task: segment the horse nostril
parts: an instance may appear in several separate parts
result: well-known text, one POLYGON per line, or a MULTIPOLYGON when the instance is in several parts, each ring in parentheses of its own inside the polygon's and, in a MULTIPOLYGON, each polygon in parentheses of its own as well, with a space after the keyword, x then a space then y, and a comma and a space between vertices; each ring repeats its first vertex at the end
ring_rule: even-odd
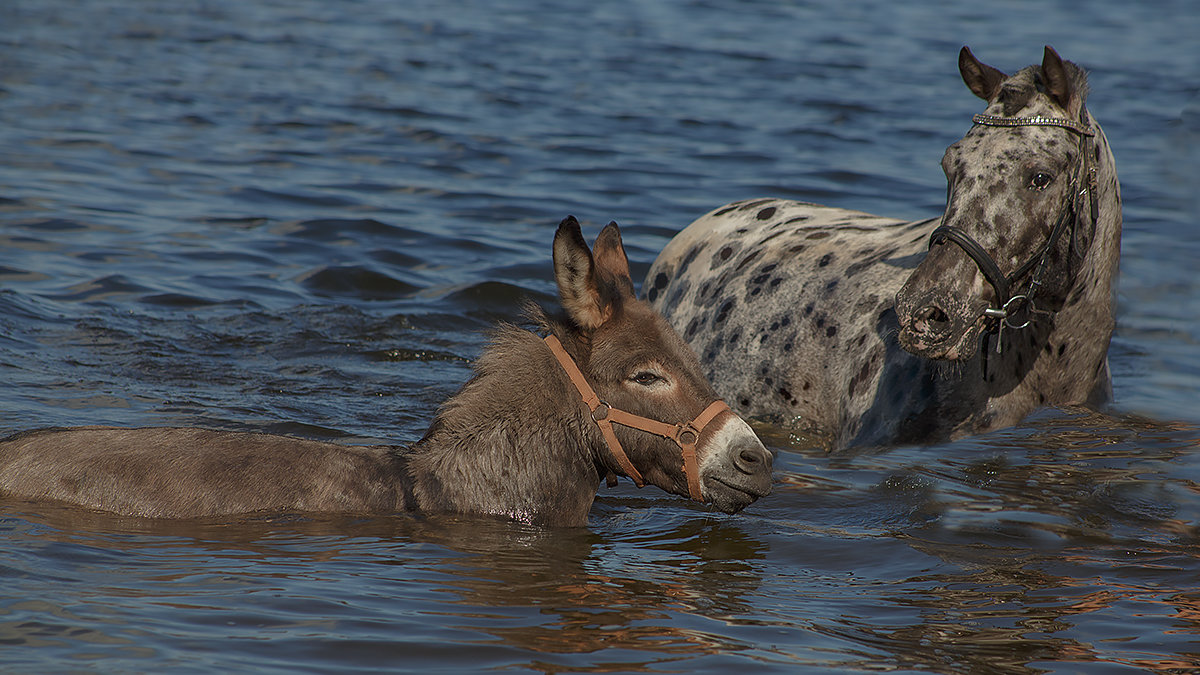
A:
POLYGON ((929 305, 917 311, 914 315, 915 320, 931 324, 943 324, 949 321, 948 315, 939 307, 935 305, 929 305))

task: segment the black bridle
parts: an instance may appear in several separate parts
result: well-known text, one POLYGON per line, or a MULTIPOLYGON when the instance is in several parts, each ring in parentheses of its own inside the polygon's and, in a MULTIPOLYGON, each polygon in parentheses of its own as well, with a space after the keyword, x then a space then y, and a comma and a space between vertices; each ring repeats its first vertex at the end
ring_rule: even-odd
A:
MULTIPOLYGON (((1063 128, 1079 135, 1079 161, 1075 166, 1070 180, 1066 201, 1045 243, 1009 275, 1005 275, 993 258, 979 243, 963 230, 952 225, 941 225, 931 233, 929 247, 949 241, 957 245, 973 260, 996 294, 996 306, 985 309, 983 315, 993 320, 990 332, 998 332, 1004 327, 1023 329, 1031 323, 1036 309, 1034 301, 1051 252, 1068 228, 1072 230, 1071 239, 1073 248, 1083 200, 1088 198, 1093 225, 1098 220, 1098 202, 1095 196, 1096 170, 1091 161, 1091 141, 1096 131, 1086 123, 1061 118, 1029 117, 1017 118, 980 114, 973 116, 974 124, 1007 127, 1032 126, 1053 126, 1063 128), (1013 295, 1013 288, 1031 273, 1029 284, 1023 293, 1013 295), (1012 317, 1022 310, 1027 310, 1026 320, 1017 324, 1012 317)), ((1081 119, 1087 120, 1087 111, 1081 111, 1081 119)), ((1001 343, 997 342, 998 354, 1001 343)))

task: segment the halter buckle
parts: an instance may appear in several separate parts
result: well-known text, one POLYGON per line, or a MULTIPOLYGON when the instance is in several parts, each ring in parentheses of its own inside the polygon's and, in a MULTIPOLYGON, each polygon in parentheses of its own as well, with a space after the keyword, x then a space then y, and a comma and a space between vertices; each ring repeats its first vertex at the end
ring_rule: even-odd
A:
POLYGON ((591 415, 594 421, 599 422, 607 418, 611 408, 606 402, 600 401, 596 407, 591 411, 591 415))
POLYGON ((693 425, 680 426, 676 434, 675 440, 682 446, 688 446, 693 445, 698 441, 700 433, 693 425))

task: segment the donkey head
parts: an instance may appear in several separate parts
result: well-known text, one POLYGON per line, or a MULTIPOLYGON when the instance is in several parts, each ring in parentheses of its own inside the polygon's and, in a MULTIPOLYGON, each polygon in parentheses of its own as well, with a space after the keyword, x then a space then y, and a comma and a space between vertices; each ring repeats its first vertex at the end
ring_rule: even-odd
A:
POLYGON ((896 295, 896 309, 901 329, 898 340, 907 351, 926 358, 961 360, 975 356, 981 334, 1006 320, 1015 326, 1013 313, 1023 313, 1017 321, 1026 321, 1034 311, 1061 307, 1095 232, 1095 207, 1092 138, 1096 131, 1084 107, 1087 90, 1085 73, 1046 46, 1041 66, 1030 66, 1011 76, 978 61, 966 46, 960 51, 959 71, 970 90, 989 104, 984 114, 974 116, 976 124, 963 138, 948 148, 942 162, 948 182, 947 204, 941 223, 931 238, 929 253, 896 295))
POLYGON ((697 357, 661 316, 635 297, 626 256, 617 224, 611 222, 597 237, 593 251, 589 251, 576 220, 570 216, 560 224, 554 240, 554 267, 558 289, 568 320, 555 331, 597 399, 589 414, 599 422, 588 431, 596 440, 613 433, 619 442, 596 442, 598 464, 608 471, 630 475, 629 464, 635 481, 651 483, 667 491, 708 502, 725 512, 734 513, 770 492, 772 457, 743 419, 716 403, 718 396, 701 371, 697 357), (689 445, 695 457, 691 487, 683 458, 689 445), (622 451, 629 457, 624 468, 618 456, 622 451), (604 430, 604 420, 612 421, 611 432, 604 430), (648 424, 638 425, 633 418, 640 418, 648 424))

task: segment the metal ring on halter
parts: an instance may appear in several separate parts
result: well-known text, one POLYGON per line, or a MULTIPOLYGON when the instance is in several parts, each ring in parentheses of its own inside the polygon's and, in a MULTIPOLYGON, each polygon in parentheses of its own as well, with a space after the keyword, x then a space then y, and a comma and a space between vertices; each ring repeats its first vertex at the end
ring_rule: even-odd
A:
POLYGON ((1012 297, 1006 302, 1002 308, 998 309, 989 308, 984 310, 984 314, 989 317, 998 319, 1007 327, 1016 330, 1024 329, 1032 323, 1032 316, 1036 312, 1036 308, 1032 300, 1027 295, 1017 295, 1012 297), (1018 325, 1013 324, 1010 320, 1012 313, 1011 305, 1018 300, 1024 301, 1028 305, 1029 311, 1029 317, 1025 322, 1018 325))

